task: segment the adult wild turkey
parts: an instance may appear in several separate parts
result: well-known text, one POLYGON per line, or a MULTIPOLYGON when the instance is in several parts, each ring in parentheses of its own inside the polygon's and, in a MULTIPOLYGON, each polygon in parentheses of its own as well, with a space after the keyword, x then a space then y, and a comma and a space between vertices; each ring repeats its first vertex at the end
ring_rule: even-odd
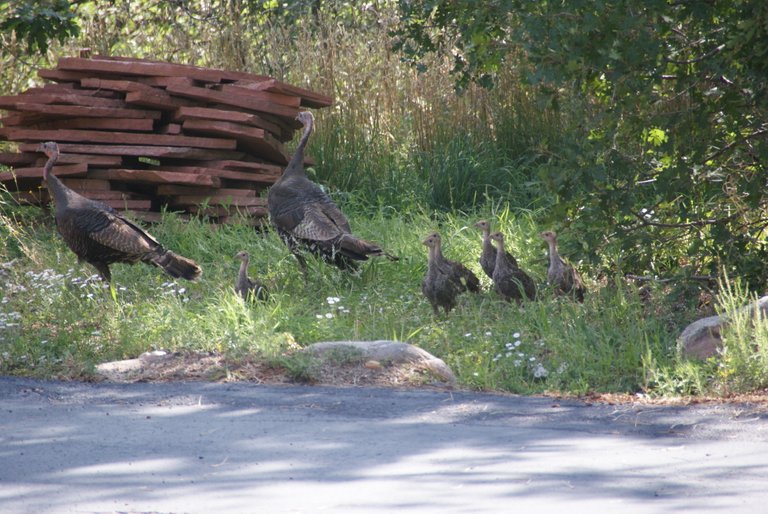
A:
POLYGON ((548 283, 553 286, 556 294, 561 295, 573 295, 579 302, 583 302, 586 289, 579 274, 572 265, 567 262, 559 255, 557 247, 557 236, 555 232, 551 231, 544 231, 539 235, 549 244, 549 264, 547 278, 548 283))
POLYGON ((279 180, 268 191, 268 210, 271 221, 281 238, 297 259, 306 279, 306 262, 300 251, 305 249, 343 270, 357 270, 357 261, 367 260, 369 256, 385 256, 393 260, 398 260, 377 245, 354 236, 346 218, 339 208, 319 186, 307 178, 304 168, 304 150, 313 128, 314 118, 310 111, 303 111, 296 117, 304 126, 304 130, 296 150, 279 180))
POLYGON ((492 277, 496 290, 505 300, 509 301, 513 299, 519 304, 523 299, 534 300, 536 297, 536 286, 532 278, 519 267, 514 259, 508 259, 509 254, 505 251, 504 242, 504 235, 500 232, 493 232, 489 237, 492 241, 496 242, 498 249, 495 265, 492 277))
POLYGON ((268 293, 266 288, 261 282, 249 278, 247 273, 249 261, 249 254, 245 251, 241 251, 236 254, 235 258, 241 261, 238 277, 235 283, 235 290, 246 302, 250 297, 257 300, 264 300, 268 299, 268 293))
POLYGON ((66 244, 76 255, 79 261, 84 261, 93 265, 105 282, 110 282, 111 276, 109 265, 115 263, 125 263, 132 264, 140 261, 160 267, 172 277, 196 280, 202 273, 201 268, 193 261, 163 248, 153 237, 106 204, 83 197, 65 186, 51 171, 59 156, 58 146, 54 141, 40 144, 37 150, 45 153, 48 157, 44 170, 43 176, 55 204, 55 219, 57 228, 66 244))
POLYGON ((436 232, 426 237, 422 243, 428 247, 428 268, 422 283, 422 292, 431 304, 435 315, 439 315, 439 307, 443 308, 447 315, 455 306, 457 297, 460 292, 458 283, 451 267, 444 264, 440 249, 440 236, 436 232))
MULTIPOLYGON (((490 238, 491 229, 490 222, 486 220, 481 220, 473 225, 483 231, 483 241, 481 254, 479 260, 482 269, 489 278, 493 278, 493 274, 496 264, 496 258, 497 250, 490 238)), ((516 259, 511 253, 507 252, 506 257, 507 261, 516 266, 518 265, 516 259)))

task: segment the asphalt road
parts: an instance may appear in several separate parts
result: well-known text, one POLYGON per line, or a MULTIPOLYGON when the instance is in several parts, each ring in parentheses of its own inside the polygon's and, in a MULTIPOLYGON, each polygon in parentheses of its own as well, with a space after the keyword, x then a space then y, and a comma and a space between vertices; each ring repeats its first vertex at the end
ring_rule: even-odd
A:
POLYGON ((66 513, 70 512, 309 513, 455 513, 644 513, 687 512, 768 513, 768 416, 762 408, 746 405, 703 405, 688 407, 633 405, 589 405, 573 401, 454 392, 312 387, 270 387, 251 384, 184 383, 104 384, 59 383, 0 377, 0 513, 66 513))

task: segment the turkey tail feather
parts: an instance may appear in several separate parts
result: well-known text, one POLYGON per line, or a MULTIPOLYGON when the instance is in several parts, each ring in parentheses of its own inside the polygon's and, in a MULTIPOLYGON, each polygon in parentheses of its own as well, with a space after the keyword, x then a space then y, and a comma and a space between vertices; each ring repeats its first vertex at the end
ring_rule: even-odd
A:
POLYGON ((340 251, 349 257, 361 260, 365 260, 369 256, 385 256, 391 260, 399 260, 399 258, 388 253, 379 246, 365 240, 357 238, 349 234, 345 234, 340 241, 340 251))
POLYGON ((177 254, 171 251, 166 251, 156 255, 152 262, 163 269, 169 275, 175 278, 183 278, 187 280, 193 281, 199 278, 202 273, 202 269, 192 260, 177 254))

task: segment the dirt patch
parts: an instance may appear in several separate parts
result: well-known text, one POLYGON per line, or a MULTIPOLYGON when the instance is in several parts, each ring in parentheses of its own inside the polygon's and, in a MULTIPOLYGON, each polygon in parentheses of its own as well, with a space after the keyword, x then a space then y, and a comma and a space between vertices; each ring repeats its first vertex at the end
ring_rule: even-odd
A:
POLYGON ((416 363, 387 364, 376 361, 353 359, 286 359, 286 365, 272 365, 263 361, 249 358, 233 359, 220 354, 177 352, 172 353, 151 352, 134 359, 104 363, 97 366, 97 380, 121 383, 142 382, 163 382, 185 380, 194 380, 220 382, 246 381, 265 384, 287 384, 304 383, 339 386, 422 387, 450 387, 447 383, 438 379, 426 366, 416 363))

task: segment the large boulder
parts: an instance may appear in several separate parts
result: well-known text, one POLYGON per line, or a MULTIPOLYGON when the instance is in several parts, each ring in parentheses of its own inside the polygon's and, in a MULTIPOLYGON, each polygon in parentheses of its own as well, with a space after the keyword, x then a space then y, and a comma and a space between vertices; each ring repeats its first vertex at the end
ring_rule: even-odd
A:
POLYGON ((723 346, 721 334, 723 329, 736 314, 748 313, 752 317, 758 308, 764 316, 768 315, 768 296, 764 296, 752 303, 744 306, 732 313, 727 313, 717 316, 706 317, 693 322, 684 329, 678 338, 678 344, 683 357, 703 359, 718 355, 723 346))
POLYGON ((351 352, 370 365, 375 367, 376 363, 384 363, 393 365, 402 364, 414 364, 425 368, 444 381, 452 385, 456 384, 456 378, 454 374, 444 361, 434 356, 425 350, 407 343, 385 340, 377 340, 373 341, 343 341, 321 342, 307 346, 304 351, 316 357, 322 357, 332 353, 345 352, 351 352))

